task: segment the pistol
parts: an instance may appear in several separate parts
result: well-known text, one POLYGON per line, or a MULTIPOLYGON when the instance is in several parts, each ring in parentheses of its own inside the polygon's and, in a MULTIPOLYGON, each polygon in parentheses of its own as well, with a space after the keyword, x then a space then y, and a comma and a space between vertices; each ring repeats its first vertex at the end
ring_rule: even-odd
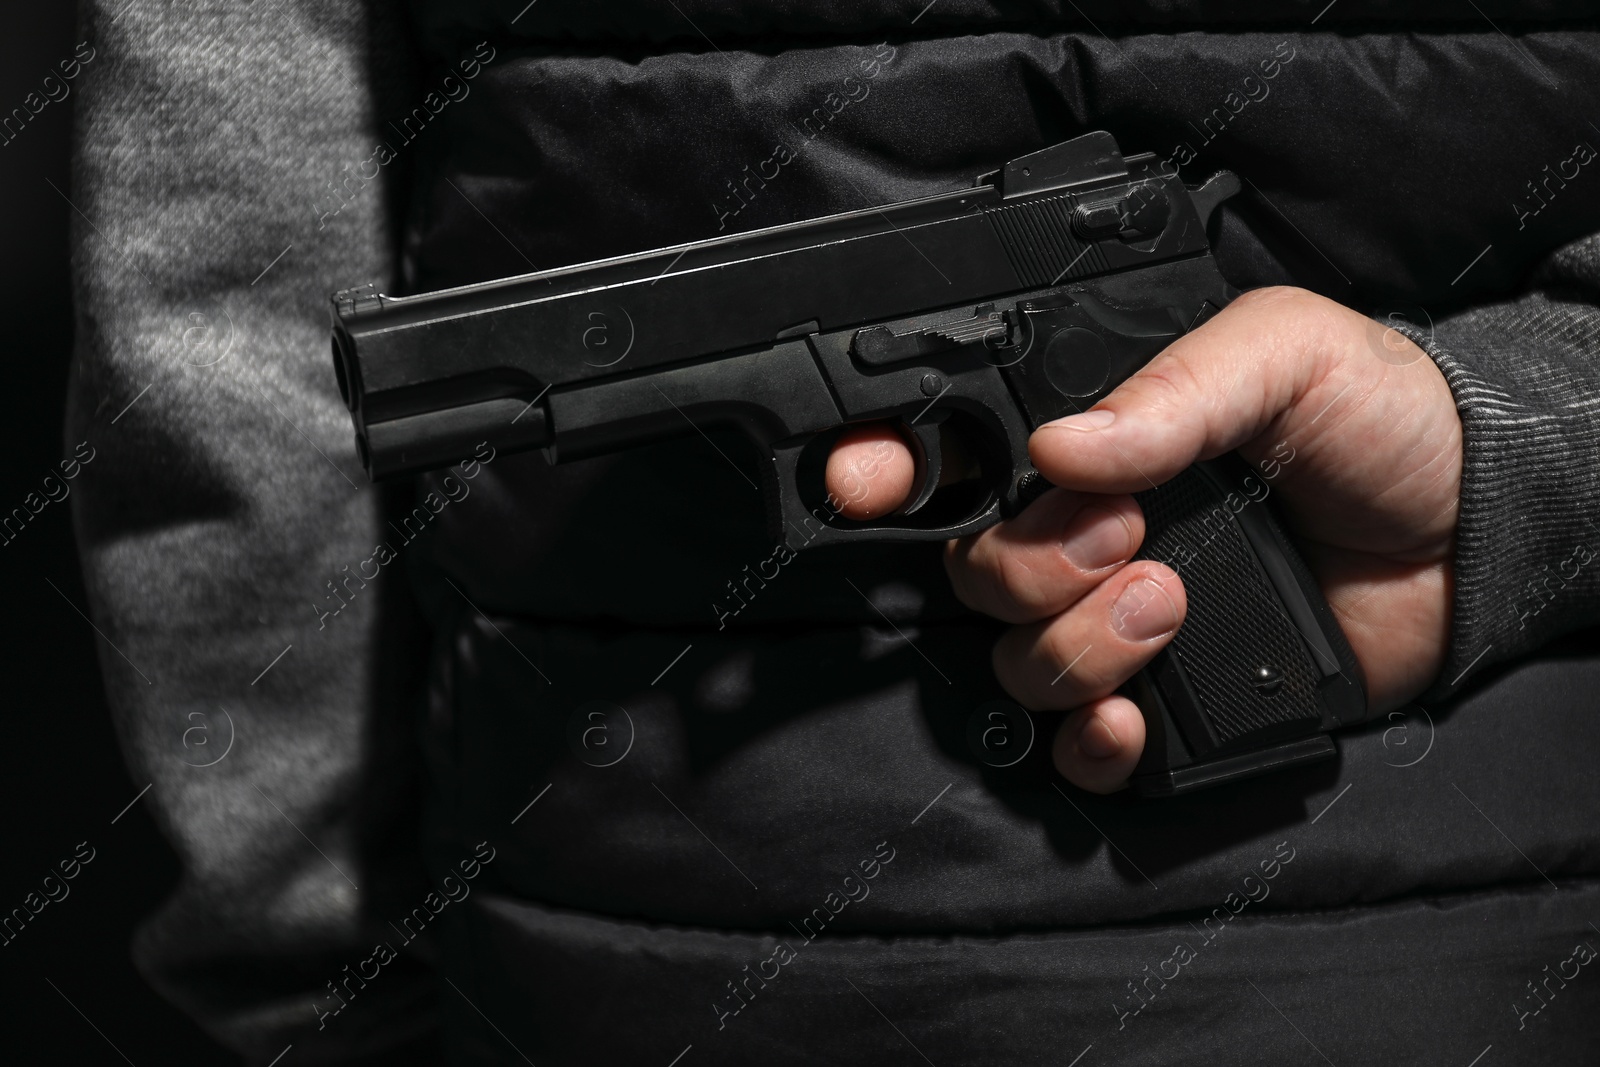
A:
MULTIPOLYGON (((1124 157, 1110 133, 1096 131, 1016 159, 953 192, 422 295, 393 298, 363 286, 333 295, 332 353, 339 389, 353 416, 358 457, 375 481, 454 464, 487 440, 496 450, 541 449, 555 464, 635 447, 717 423, 739 427, 760 448, 772 534, 796 551, 854 542, 944 540, 974 533, 1016 513, 1049 487, 1028 462, 1027 439, 1035 426, 1089 408, 1178 337, 1202 324, 1238 294, 1217 272, 1206 231, 1213 213, 1240 185, 1226 170, 1191 188, 1148 153, 1124 157), (879 520, 849 521, 823 488, 829 446, 853 423, 895 421, 916 457, 910 502, 879 520)), ((1267 479, 1234 455, 1196 464, 1167 483, 1136 495, 1148 523, 1140 555, 1178 570, 1188 595, 1188 616, 1172 642, 1124 688, 1145 715, 1148 741, 1130 784, 1140 796, 1166 796, 1333 756, 1331 730, 1366 717, 1365 678, 1318 587, 1272 513, 1267 479)))

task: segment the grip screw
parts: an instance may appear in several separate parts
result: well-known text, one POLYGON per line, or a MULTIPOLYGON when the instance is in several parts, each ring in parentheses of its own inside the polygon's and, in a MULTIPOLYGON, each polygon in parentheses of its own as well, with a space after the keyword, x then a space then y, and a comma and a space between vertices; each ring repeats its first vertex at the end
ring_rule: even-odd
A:
POLYGON ((1260 695, 1269 696, 1275 693, 1282 685, 1283 677, 1280 671, 1275 667, 1268 665, 1261 665, 1253 673, 1251 679, 1252 686, 1260 695))
POLYGON ((937 374, 929 372, 923 376, 920 383, 920 388, 923 395, 930 397, 937 397, 943 388, 942 378, 937 374))

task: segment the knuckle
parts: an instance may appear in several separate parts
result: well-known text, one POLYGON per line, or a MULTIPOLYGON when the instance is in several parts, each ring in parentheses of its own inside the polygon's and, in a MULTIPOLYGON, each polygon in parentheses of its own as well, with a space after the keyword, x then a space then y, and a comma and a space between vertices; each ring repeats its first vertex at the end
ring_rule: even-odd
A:
POLYGON ((1324 297, 1308 290, 1292 286, 1271 286, 1249 292, 1235 301, 1252 310, 1269 325, 1263 332, 1271 340, 1264 350, 1280 358, 1305 360, 1318 357, 1328 351, 1327 339, 1339 313, 1348 310, 1324 297))
POLYGON ((1095 654, 1093 642, 1068 626, 1058 624, 1047 627, 1040 635, 1037 647, 1037 661, 1047 676, 1037 680, 1040 689, 1049 694, 1053 706, 1072 706, 1110 691, 1120 681, 1110 676, 1104 658, 1095 654))
POLYGON ((1324 317, 1330 306, 1338 306, 1320 295, 1299 287, 1279 285, 1249 291, 1235 300, 1234 304, 1243 312, 1276 322, 1302 323, 1324 317))
POLYGON ((1039 567, 1040 555, 1037 547, 1018 545, 990 530, 981 535, 972 543, 957 542, 945 553, 946 568, 958 599, 969 608, 1013 624, 1034 622, 1055 610, 1056 602, 1068 592, 1063 584, 1072 582, 1073 574, 1065 558, 1061 560, 1062 575, 1057 575, 1039 567))
POLYGON ((1048 710, 1048 704, 1039 700, 1023 666, 1026 661, 1025 649, 1026 635, 1021 628, 1013 628, 1004 633, 991 649, 991 669, 1004 690, 1027 709, 1035 711, 1048 710))
POLYGON ((1034 568, 1022 552, 1003 547, 994 553, 990 574, 992 587, 1002 605, 1012 614, 1033 615, 1047 607, 1050 600, 1049 580, 1034 568))
POLYGON ((1198 371, 1197 362, 1204 360, 1210 350, 1205 348, 1183 347, 1168 352, 1150 364, 1137 375, 1135 388, 1139 407, 1151 417, 1163 421, 1184 422, 1196 417, 1200 400, 1216 390, 1207 390, 1206 383, 1198 371))
POLYGON ((1139 375, 1138 381, 1141 388, 1151 395, 1149 399, 1156 400, 1168 398, 1179 399, 1192 394, 1198 383, 1194 362, 1196 357, 1193 349, 1184 349, 1152 362, 1139 375))
POLYGON ((976 537, 947 542, 944 558, 946 572, 958 600, 969 609, 1007 621, 1018 621, 1006 618, 1009 613, 1003 610, 1003 600, 995 575, 995 564, 989 538, 983 534, 976 537))
POLYGON ((1233 304, 1243 310, 1273 309, 1278 311, 1308 307, 1313 303, 1322 300, 1317 295, 1301 287, 1286 285, 1273 285, 1250 290, 1237 297, 1233 304))

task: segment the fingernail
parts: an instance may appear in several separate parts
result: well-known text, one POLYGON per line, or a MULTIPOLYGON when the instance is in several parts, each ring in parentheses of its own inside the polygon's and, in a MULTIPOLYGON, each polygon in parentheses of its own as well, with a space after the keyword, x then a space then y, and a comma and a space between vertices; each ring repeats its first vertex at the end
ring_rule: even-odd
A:
POLYGON ((1150 640, 1170 633, 1178 624, 1178 614, 1175 605, 1160 584, 1149 578, 1141 578, 1130 583, 1114 604, 1111 613, 1114 627, 1124 638, 1134 641, 1150 640))
POLYGON ((1072 564, 1081 570, 1090 572, 1128 561, 1133 551, 1133 535, 1130 526, 1122 515, 1103 507, 1091 505, 1082 509, 1069 524, 1061 545, 1061 551, 1072 564))
POLYGON ((1103 430, 1112 425, 1116 417, 1113 411, 1106 409, 1095 409, 1090 411, 1062 418, 1047 424, 1052 427, 1084 431, 1094 431, 1103 430))
POLYGON ((1085 724, 1079 734, 1077 744, 1079 751, 1093 760, 1107 760, 1119 754, 1122 750, 1122 745, 1107 723, 1095 716, 1089 715, 1085 724))

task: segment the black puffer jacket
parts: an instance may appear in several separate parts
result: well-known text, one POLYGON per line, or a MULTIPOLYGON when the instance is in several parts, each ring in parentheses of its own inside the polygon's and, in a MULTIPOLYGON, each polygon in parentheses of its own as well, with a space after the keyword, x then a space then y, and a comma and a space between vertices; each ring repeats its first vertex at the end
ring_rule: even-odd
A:
MULTIPOLYGON (((462 1062, 709 1063, 1084 1063, 1469 1061, 1490 1044, 1500 1063, 1591 1062, 1600 1055, 1600 981, 1581 969, 1600 944, 1596 776, 1600 729, 1577 709, 1600 661, 1530 667, 1457 706, 1431 705, 1347 738, 1341 763, 1163 803, 1084 796, 1053 775, 1042 752, 1009 770, 986 770, 965 747, 967 719, 999 691, 987 667, 993 627, 954 604, 934 548, 897 546, 802 557, 765 585, 724 632, 713 604, 743 569, 771 556, 759 499, 731 465, 755 470, 739 437, 689 437, 644 453, 556 468, 531 455, 496 459, 469 500, 443 514, 417 581, 436 631, 429 746, 437 758, 432 853, 441 865, 488 838, 500 853, 469 906, 454 912, 443 967, 473 1006, 455 1003, 462 1062)), ((1600 36, 1563 25, 1579 8, 1491 13, 1443 4, 1286 7, 1266 4, 1005 5, 965 2, 745 6, 686 1, 587 8, 421 3, 416 18, 435 73, 480 39, 496 50, 467 104, 444 113, 415 180, 406 229, 408 284, 425 290, 948 190, 1017 155, 1098 127, 1172 160, 1192 182, 1226 166, 1247 180, 1217 242, 1222 270, 1240 287, 1292 280, 1359 308, 1400 303, 1425 338, 1449 312, 1513 295, 1552 248, 1600 229, 1589 164, 1600 134, 1584 120, 1600 36)), ((1500 574, 1509 557, 1463 559, 1463 612, 1456 632, 1517 620, 1500 595, 1526 575, 1500 574)), ((1482 329, 1437 326, 1438 359, 1466 361, 1482 329)), ((1589 286, 1555 299, 1593 299, 1593 250, 1573 279, 1589 286)), ((1473 472, 1466 523, 1484 520, 1483 481, 1473 472)), ((1589 332, 1599 320, 1587 307, 1559 322, 1589 332)), ((1513 331, 1490 354, 1542 343, 1513 331)), ((1478 650, 1457 647, 1448 683, 1478 650)), ((1473 670, 1519 651, 1509 640, 1473 670)))

